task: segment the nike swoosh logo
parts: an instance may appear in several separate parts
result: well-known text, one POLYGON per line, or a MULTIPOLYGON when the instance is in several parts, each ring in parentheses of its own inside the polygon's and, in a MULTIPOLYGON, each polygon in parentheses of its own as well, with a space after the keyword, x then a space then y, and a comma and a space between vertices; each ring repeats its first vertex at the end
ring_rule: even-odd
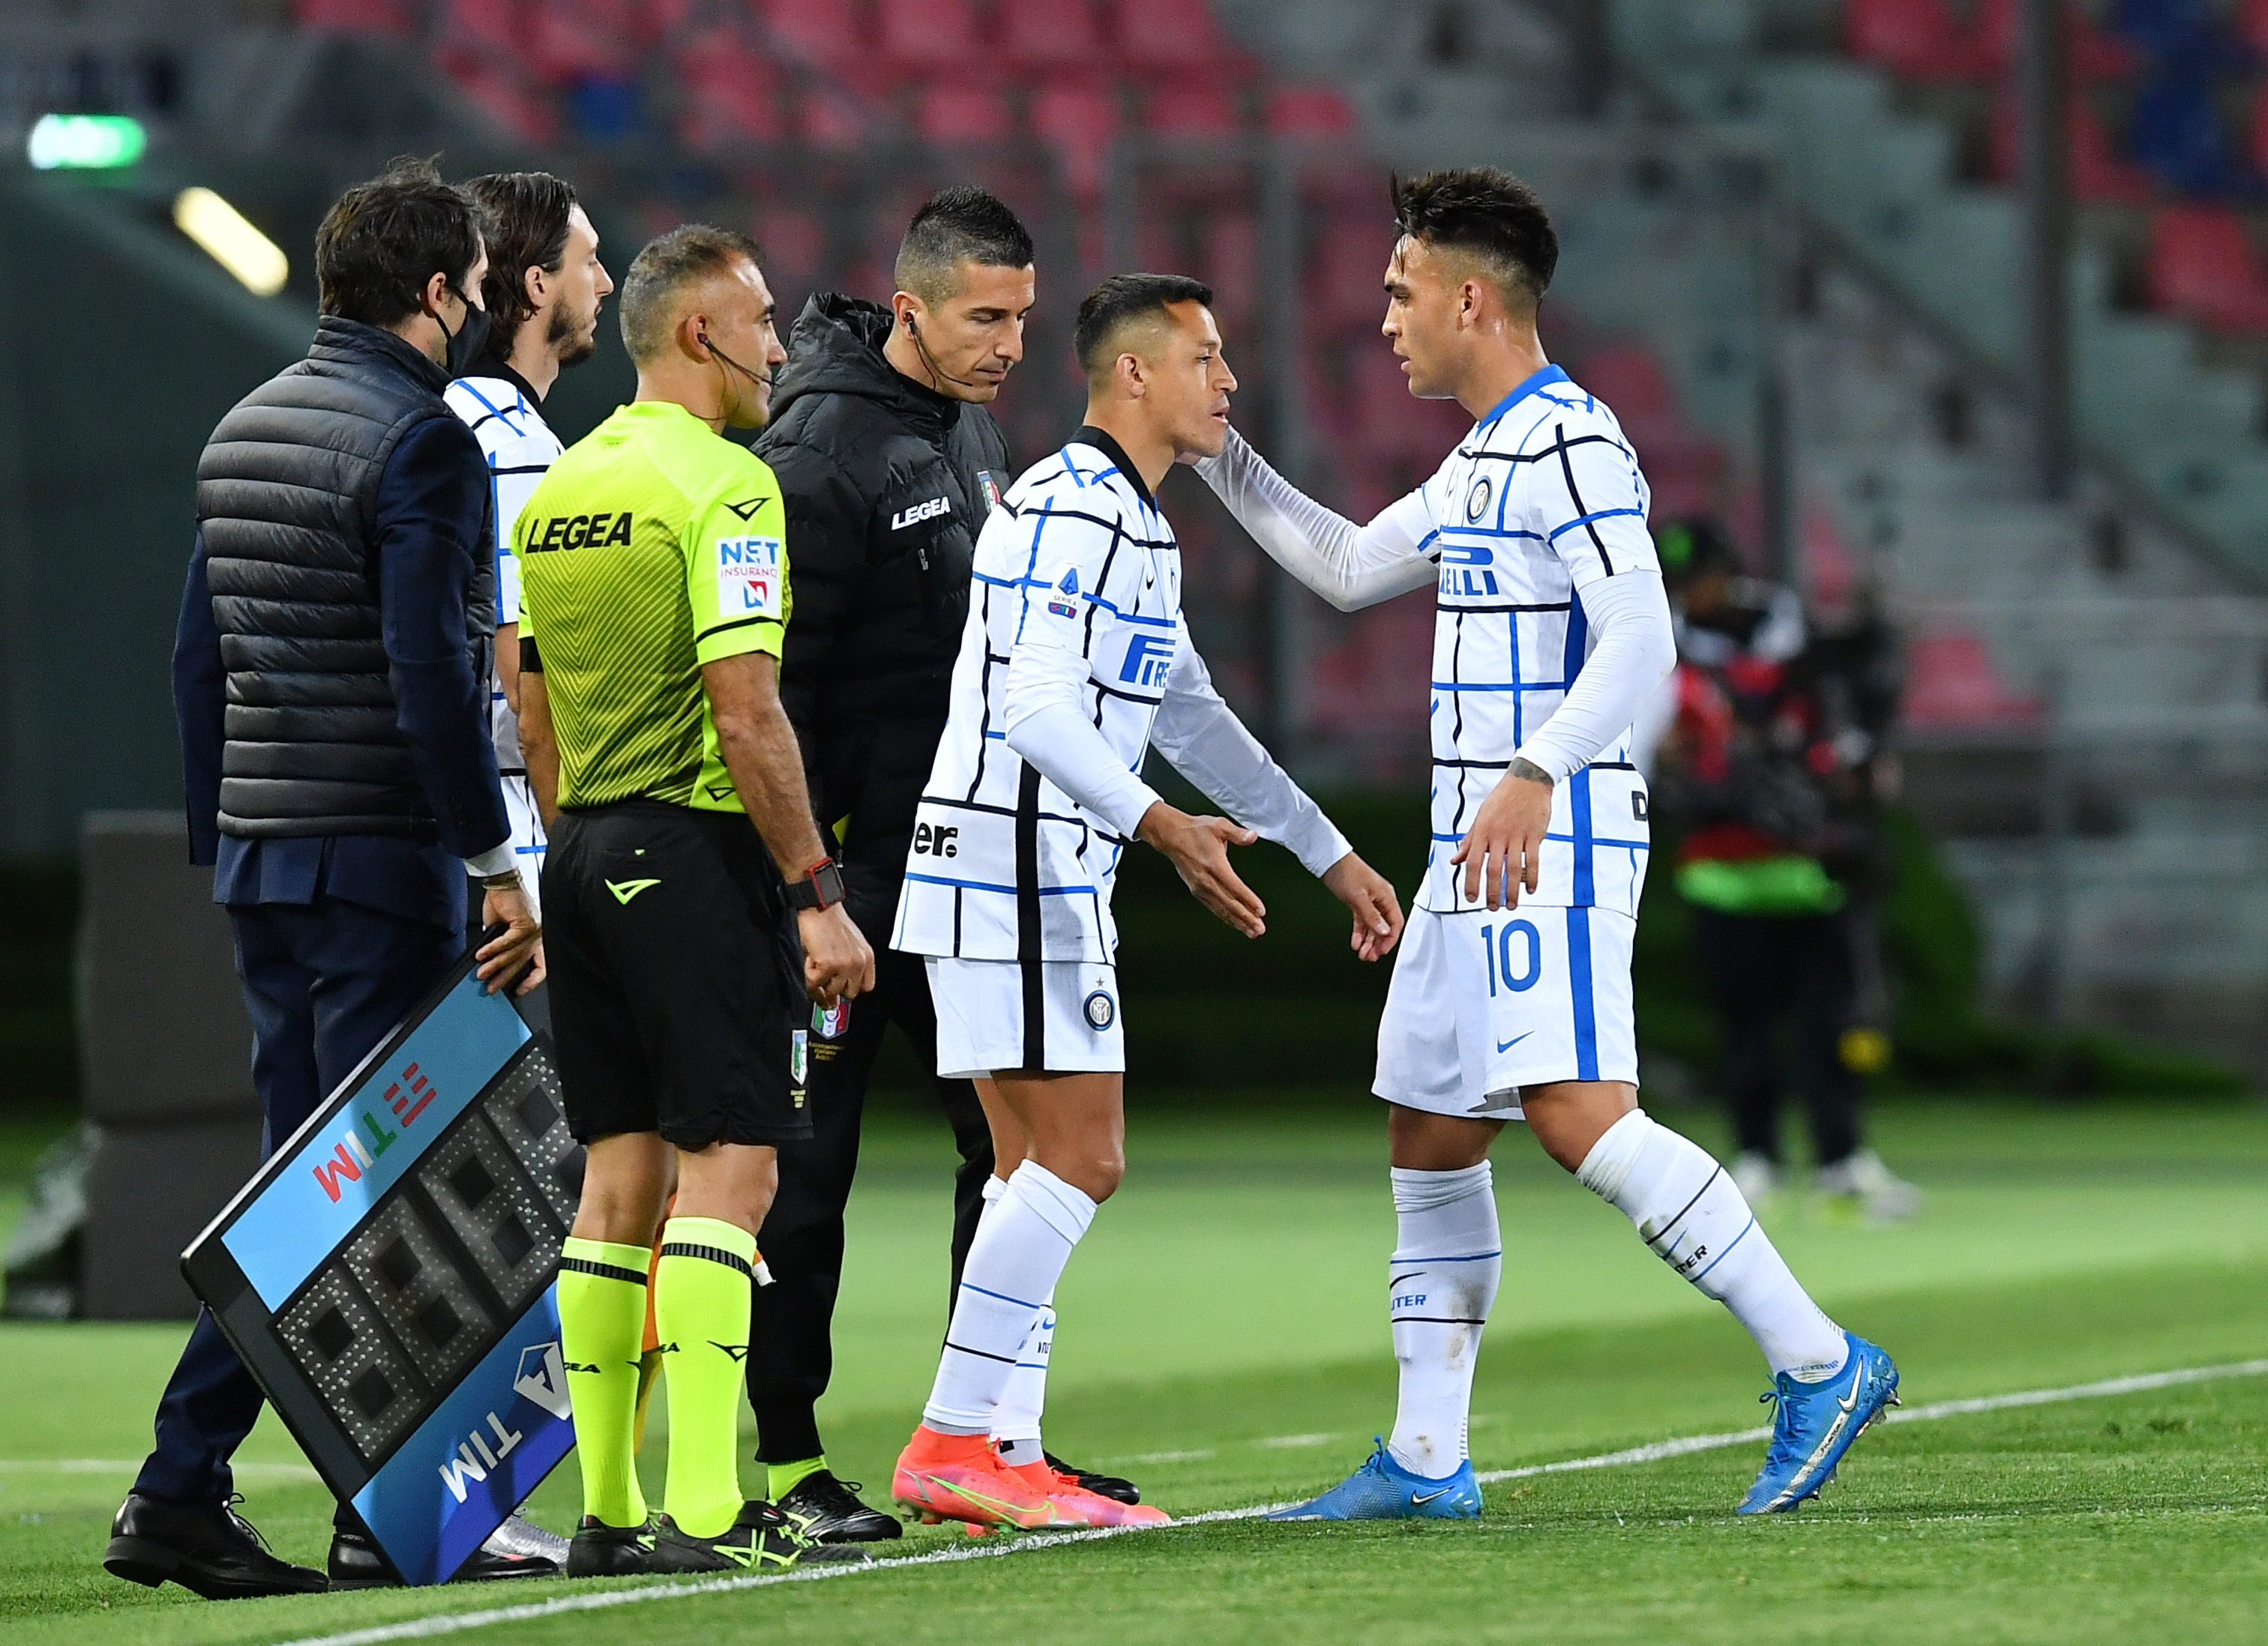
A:
POLYGON ((1453 1488, 1442 1488, 1431 1493, 1413 1494, 1411 1500, 1412 1507, 1421 1507, 1448 1495, 1453 1488))
POLYGON ((723 506, 738 518, 744 522, 751 518, 754 513, 770 499, 762 496, 736 503, 726 503, 723 506))
POLYGON ((660 884, 659 878, 645 878, 620 882, 608 881, 604 883, 619 903, 625 905, 644 890, 660 884))
POLYGON ((1508 1040, 1498 1043, 1496 1048, 1497 1054, 1502 1054, 1530 1036, 1535 1032, 1531 1031, 1508 1040))
POLYGON ((1420 1276, 1427 1271, 1413 1271, 1410 1275, 1390 1277, 1389 1288, 1397 1287, 1406 1282, 1420 1276))

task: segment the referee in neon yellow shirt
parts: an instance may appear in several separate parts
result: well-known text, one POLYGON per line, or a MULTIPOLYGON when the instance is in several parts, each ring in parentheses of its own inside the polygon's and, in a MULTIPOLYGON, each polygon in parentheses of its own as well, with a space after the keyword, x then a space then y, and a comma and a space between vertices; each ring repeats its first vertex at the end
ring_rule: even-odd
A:
POLYGON ((557 1297, 584 1480, 585 1513, 569 1553, 571 1576, 770 1569, 862 1553, 811 1542, 770 1503, 742 1500, 735 1440, 756 1239, 777 1182, 776 1144, 809 1135, 803 1091, 806 997, 826 1003, 873 987, 874 956, 841 907, 841 879, 814 825, 797 742, 777 695, 777 664, 792 606, 780 489, 767 465, 721 431, 762 426, 782 350, 755 243, 734 231, 688 224, 647 245, 627 272, 619 302, 623 337, 638 371, 637 398, 557 459, 520 514, 522 717, 535 725, 529 772, 552 839, 542 881, 554 1032, 567 1114, 589 1151, 580 1207, 562 1260, 557 1297), (633 1425, 651 1242, 673 1180, 676 1196, 655 1268, 655 1313, 667 1386, 670 1446, 663 1513, 650 1518, 635 1470, 633 1425))

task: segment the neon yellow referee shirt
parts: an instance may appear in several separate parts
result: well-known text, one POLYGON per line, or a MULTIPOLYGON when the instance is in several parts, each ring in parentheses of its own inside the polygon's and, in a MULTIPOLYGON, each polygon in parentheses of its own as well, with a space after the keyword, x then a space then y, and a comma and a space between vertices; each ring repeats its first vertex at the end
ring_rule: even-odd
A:
POLYGON ((792 607, 781 489, 768 465, 672 401, 629 403, 556 459, 522 511, 513 536, 522 586, 521 636, 543 675, 559 757, 558 805, 588 809, 635 797, 727 812, 745 810, 723 765, 700 665, 756 650, 778 658, 792 607))

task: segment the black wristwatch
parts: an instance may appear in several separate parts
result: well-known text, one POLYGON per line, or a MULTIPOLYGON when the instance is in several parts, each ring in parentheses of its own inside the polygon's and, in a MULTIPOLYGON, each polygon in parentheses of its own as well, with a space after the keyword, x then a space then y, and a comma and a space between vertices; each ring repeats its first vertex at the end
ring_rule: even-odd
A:
POLYGON ((844 894, 841 870, 831 857, 821 860, 806 871, 803 876, 786 883, 787 898, 791 908, 797 910, 822 909, 843 903, 844 894))

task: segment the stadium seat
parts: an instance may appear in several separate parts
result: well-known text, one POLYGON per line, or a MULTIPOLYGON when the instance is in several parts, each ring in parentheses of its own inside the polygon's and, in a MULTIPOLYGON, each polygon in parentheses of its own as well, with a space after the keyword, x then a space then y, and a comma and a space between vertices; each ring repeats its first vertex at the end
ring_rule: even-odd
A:
POLYGON ((556 105, 519 77, 516 71, 488 55, 444 48, 438 55, 445 71, 488 114, 507 130, 529 142, 550 142, 557 136, 561 121, 556 105))
POLYGON ((641 52, 640 18, 630 0, 543 0, 525 11, 529 31, 523 50, 539 78, 553 85, 565 85, 589 80, 619 82, 635 74, 641 52))
POLYGON ((1027 71, 1092 68, 1105 61, 1107 49, 1092 5, 1086 0, 1000 0, 995 17, 998 48, 1005 60, 1018 70, 1027 71))
POLYGON ((708 152, 739 143, 779 141, 786 131, 781 100, 782 72, 775 59, 753 47, 735 28, 721 26, 704 30, 679 44, 671 54, 676 79, 686 97, 675 126, 681 138, 696 151, 708 152))
MULTIPOLYGON (((2072 187, 2078 199, 2092 202, 2136 203, 2147 198, 2151 186, 2147 174, 2117 153, 2099 114, 2083 92, 2073 95, 2067 122, 2067 163, 2072 187)), ((1991 127, 1992 172, 1996 180, 2013 181, 2019 173, 2020 107, 2015 86, 2004 81, 1996 93, 1991 127)))
POLYGON ((1117 7, 1117 46, 1121 60, 1138 70, 1160 70, 1227 66, 1235 55, 1219 32, 1207 0, 1129 0, 1117 7))
POLYGON ((2181 70, 2163 72, 2143 86, 2136 99, 2130 130, 2129 148, 2134 160, 2171 187, 2190 195, 2248 199, 2262 193, 2259 175, 2233 144, 2218 106, 2214 84, 2210 78, 2181 70))
POLYGON ((1149 93, 1143 104, 1143 123, 1149 131, 1176 136, 1233 136, 1242 128, 1241 115, 1233 95, 1223 86, 1201 81, 1189 84, 1165 84, 1149 93))
MULTIPOLYGON (((2132 74, 2140 66, 2140 55, 2128 40, 2104 31, 2081 5, 2067 3, 2065 11, 2066 42, 2073 77, 2080 82, 2121 79, 2132 74)), ((2013 74, 2019 55, 2022 0, 1980 0, 1975 33, 1987 73, 1997 76, 2013 74)))
POLYGON ((959 81, 947 81, 925 84, 915 93, 914 124, 918 134, 930 142, 951 144, 997 142, 1009 136, 1012 122, 1000 93, 988 85, 959 81))
POLYGON ((868 54, 853 0, 754 0, 754 10, 770 40, 797 62, 840 73, 851 73, 868 54))
POLYGON ((1613 344, 1588 350, 1572 374, 1580 386, 1609 406, 1638 455, 1652 490, 1657 518, 1712 511, 1718 502, 1717 489, 1727 464, 1725 448, 1683 416, 1674 386, 1652 350, 1631 344, 1613 344))
POLYGON ((1116 92, 1100 85, 1070 83, 1047 85, 1032 99, 1031 121, 1034 131, 1055 149, 1068 187, 1080 199, 1091 199, 1099 195, 1109 151, 1122 128, 1122 111, 1116 92))
POLYGON ((873 124, 866 104, 850 87, 827 81, 815 81, 802 86, 792 126, 804 141, 821 148, 850 149, 865 141, 873 124))
POLYGON ((593 76, 579 78, 564 92, 564 104, 573 129, 578 136, 596 143, 615 143, 630 135, 643 124, 643 101, 640 84, 637 79, 593 76))
POLYGON ((928 73, 952 65, 974 65, 985 55, 974 11, 968 0, 876 0, 876 30, 885 66, 895 74, 928 73))
MULTIPOLYGON (((1226 323, 1233 321, 1241 327, 1252 319, 1258 285, 1256 226, 1249 211, 1231 208, 1207 213, 1204 231, 1204 256, 1200 273, 1216 292, 1216 306, 1226 323)), ((1249 358, 1256 340, 1246 338, 1238 352, 1249 358)))
MULTIPOLYGON (((750 227, 762 252, 766 276, 777 296, 784 285, 807 290, 821 275, 826 246, 825 223, 812 212, 791 207, 771 207, 759 212, 750 227)), ((789 321, 781 321, 784 332, 789 321)), ((788 312, 784 299, 782 311, 788 312)))
POLYGON ((417 19, 409 0, 294 0, 291 10, 292 20, 301 27, 338 32, 407 35, 416 33, 417 19))
POLYGON ((2162 209, 2153 221, 2147 267, 2148 292, 2154 305, 2221 330, 2268 332, 2268 272, 2237 215, 2216 206, 2179 206, 2162 209))
POLYGON ((1312 245, 1305 298, 1309 324, 1317 330, 1373 332, 1384 317, 1385 299, 1381 283, 1393 247, 1390 224, 1381 226, 1382 213, 1373 210, 1367 218, 1353 221, 1328 220, 1312 245))
POLYGON ((1904 704, 1904 723, 1913 728, 1936 728, 2023 725, 2037 722, 2043 715, 2039 701, 2013 693, 2002 680, 1980 636, 1967 630, 1948 630, 1914 636, 1907 647, 1908 687, 1904 704))
POLYGON ((2223 28, 2217 9, 2209 0, 2119 0, 2113 11, 2112 26, 2121 39, 2161 67, 2182 68, 2199 76, 2245 68, 2247 48, 2223 28))
POLYGON ((448 0, 439 12, 437 40, 441 49, 482 58, 490 69, 522 62, 528 49, 530 26, 523 0, 448 0))
POLYGON ((1314 85, 1273 87, 1266 95, 1263 122, 1269 132, 1289 136, 1336 136, 1351 135, 1359 126, 1354 111, 1341 93, 1329 87, 1314 85))
POLYGON ((1982 78, 1986 70, 1983 40, 1962 23, 1944 0, 1846 0, 1843 18, 1845 48, 1852 55, 1888 69, 1904 77, 1928 80, 1982 78))

